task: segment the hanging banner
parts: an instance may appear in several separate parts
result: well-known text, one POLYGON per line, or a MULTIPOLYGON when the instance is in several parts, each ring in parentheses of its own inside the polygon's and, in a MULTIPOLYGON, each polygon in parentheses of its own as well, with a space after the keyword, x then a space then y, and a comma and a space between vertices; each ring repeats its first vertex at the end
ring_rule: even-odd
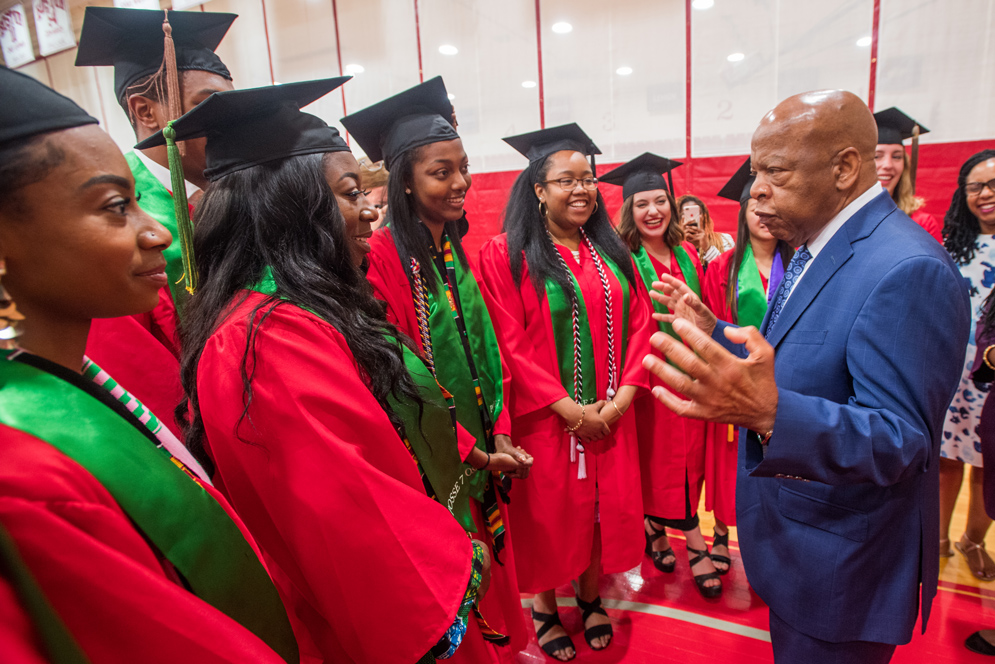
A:
POLYGON ((33 6, 34 19, 40 54, 46 56, 72 48, 76 45, 75 37, 70 18, 68 0, 36 0, 33 6))
POLYGON ((160 10, 159 0, 114 0, 114 7, 118 8, 133 9, 139 9, 160 10))
POLYGON ((11 68, 15 68, 33 61, 35 57, 23 5, 17 4, 0 15, 0 45, 6 65, 11 68))

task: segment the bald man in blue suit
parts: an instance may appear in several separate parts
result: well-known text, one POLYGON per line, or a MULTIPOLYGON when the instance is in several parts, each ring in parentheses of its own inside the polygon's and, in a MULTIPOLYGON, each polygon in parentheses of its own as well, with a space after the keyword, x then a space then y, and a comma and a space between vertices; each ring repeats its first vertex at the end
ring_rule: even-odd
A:
POLYGON ((645 366, 689 400, 681 400, 659 387, 654 395, 680 415, 740 425, 737 513, 740 547, 749 582, 770 608, 771 643, 778 664, 874 663, 890 661, 897 644, 909 642, 921 606, 924 631, 938 580, 938 458, 943 419, 959 379, 970 326, 969 296, 955 264, 933 239, 899 210, 877 181, 874 163, 876 128, 871 111, 853 94, 841 91, 819 91, 788 98, 764 117, 752 140, 751 161, 757 176, 751 190, 760 220, 774 236, 799 247, 770 303, 761 330, 721 324, 681 282, 665 278, 657 297, 674 313, 666 317, 694 352, 667 335, 655 334, 652 342, 684 373, 649 355, 645 366))

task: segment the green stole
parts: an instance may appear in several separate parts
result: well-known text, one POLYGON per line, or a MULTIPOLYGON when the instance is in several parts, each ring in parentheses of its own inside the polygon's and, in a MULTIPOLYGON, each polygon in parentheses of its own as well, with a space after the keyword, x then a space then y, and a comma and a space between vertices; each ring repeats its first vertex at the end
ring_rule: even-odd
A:
POLYGON ((285 609, 268 574, 244 536, 220 504, 178 466, 165 449, 159 447, 151 433, 107 392, 80 377, 78 385, 27 363, 8 359, 14 351, 0 351, 0 422, 45 441, 82 466, 100 482, 136 526, 185 579, 192 592, 254 633, 288 662, 297 662, 300 654, 285 609))
MULTIPOLYGON (((554 279, 547 277, 545 287, 552 323, 559 372, 562 384, 571 398, 575 398, 574 358, 575 350, 573 334, 572 300, 554 279)), ((581 381, 583 406, 598 401, 598 387, 595 380, 596 370, 590 324, 582 291, 572 271, 568 270, 578 304, 580 342, 581 376, 591 377, 581 381)), ((630 289, 628 281, 618 266, 611 258, 598 252, 599 256, 620 283, 623 293, 623 323, 621 356, 618 360, 618 378, 621 379, 628 339, 630 289)), ((607 324, 612 324, 610 312, 606 312, 607 324)), ((555 246, 553 251, 559 251, 555 246)))
POLYGON ((136 181, 135 189, 140 196, 139 205, 143 211, 160 223, 172 234, 173 241, 162 253, 167 263, 166 270, 169 286, 177 311, 178 316, 182 316, 182 309, 189 297, 183 278, 184 274, 181 245, 178 239, 179 235, 173 198, 170 192, 143 163, 134 151, 126 153, 125 157, 136 181))
POLYGON ((89 660, 50 604, 21 557, 8 533, 0 527, 0 577, 7 579, 28 616, 42 644, 46 657, 54 664, 88 664, 89 660))
MULTIPOLYGON (((683 246, 678 245, 671 248, 687 285, 701 299, 701 288, 696 269, 692 260, 683 246)), ((637 270, 645 285, 648 292, 653 292, 652 283, 661 280, 653 265, 652 260, 644 247, 640 246, 638 250, 632 253, 637 270)), ((682 339, 674 332, 671 324, 658 321, 659 329, 682 343, 682 339)), ((670 314, 669 309, 664 305, 652 299, 655 312, 661 314, 670 314)))
MULTIPOLYGON (((391 396, 387 399, 391 407, 404 424, 405 437, 435 493, 436 500, 445 504, 466 532, 476 532, 467 494, 463 492, 463 487, 470 485, 470 477, 475 476, 475 471, 460 459, 455 427, 449 404, 436 380, 423 360, 406 346, 388 335, 390 342, 400 345, 404 363, 424 402, 421 415, 417 404, 401 401, 391 396)), ((267 267, 258 283, 249 289, 268 296, 275 296, 277 288, 271 268, 267 267)), ((306 308, 299 307, 314 314, 318 314, 306 308)))
MULTIPOLYGON (((433 260, 431 265, 420 269, 434 269, 437 278, 435 290, 425 289, 428 306, 431 342, 437 379, 455 398, 457 421, 476 438, 476 446, 485 451, 491 431, 485 431, 473 379, 466 358, 466 354, 447 294, 446 275, 441 275, 433 260)), ((499 348, 493 325, 478 284, 471 271, 462 265, 460 260, 444 256, 454 269, 462 319, 466 329, 471 353, 477 369, 483 400, 493 426, 504 407, 503 376, 499 348)), ((490 473, 482 472, 470 477, 470 497, 482 502, 490 473)))
MULTIPOLYGON (((754 256, 751 243, 747 242, 746 247, 739 270, 736 289, 737 295, 737 325, 742 326, 752 325, 759 329, 767 311, 767 299, 757 265, 754 256)), ((774 260, 780 260, 780 254, 775 252, 774 260)))

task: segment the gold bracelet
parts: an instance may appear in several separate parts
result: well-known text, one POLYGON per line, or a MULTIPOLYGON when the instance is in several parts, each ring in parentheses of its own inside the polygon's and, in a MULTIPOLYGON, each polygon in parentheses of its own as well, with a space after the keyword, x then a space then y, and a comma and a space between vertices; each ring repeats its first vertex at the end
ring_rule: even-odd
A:
POLYGON ((995 365, 994 367, 988 358, 988 352, 995 348, 995 344, 988 346, 985 350, 983 354, 983 361, 990 369, 995 370, 995 365))
POLYGON ((586 408, 582 405, 582 413, 579 420, 575 426, 571 427, 567 427, 567 432, 574 432, 578 430, 583 424, 586 412, 586 408))
POLYGON ((624 415, 622 411, 620 410, 614 400, 615 399, 611 399, 610 402, 618 413, 620 418, 624 415))

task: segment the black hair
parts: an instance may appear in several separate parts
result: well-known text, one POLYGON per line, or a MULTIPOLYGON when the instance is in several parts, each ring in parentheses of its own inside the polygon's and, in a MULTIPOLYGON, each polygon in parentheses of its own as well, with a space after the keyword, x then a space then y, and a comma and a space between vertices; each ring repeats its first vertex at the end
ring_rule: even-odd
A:
MULTIPOLYGON (((413 185, 413 170, 421 155, 421 146, 406 151, 393 159, 388 178, 388 208, 384 225, 390 228, 393 240, 408 279, 412 280, 411 258, 416 259, 421 266, 431 265, 433 260, 431 249, 432 238, 416 213, 411 194, 406 193, 413 185)), ((460 240, 468 228, 465 216, 460 220, 445 223, 445 231, 455 254, 464 268, 469 266, 460 240)), ((432 269, 425 269, 420 272, 427 291, 433 291, 436 287, 436 271, 432 269)))
POLYGON ((25 212, 19 190, 26 186, 44 180, 51 171, 62 163, 66 157, 65 151, 52 140, 48 140, 49 133, 11 141, 0 147, 0 211, 9 211, 21 217, 25 212))
POLYGON ((401 349, 387 340, 385 334, 403 339, 394 326, 389 324, 364 275, 353 266, 345 223, 323 171, 323 154, 292 157, 234 172, 212 183, 198 209, 194 246, 200 285, 187 304, 183 321, 181 379, 188 401, 177 407, 177 419, 184 424, 187 447, 213 475, 213 464, 204 449, 205 431, 197 396, 197 366, 208 339, 231 311, 248 296, 239 292, 260 279, 266 266, 271 267, 277 292, 262 302, 246 317, 249 334, 242 358, 241 375, 244 389, 242 418, 247 417, 252 398, 252 374, 246 369, 250 359, 255 367, 255 333, 274 309, 287 301, 317 314, 342 333, 373 395, 400 432, 404 426, 388 404, 388 397, 424 405, 404 364, 401 349))
POLYGON ((957 188, 952 197, 950 206, 944 218, 943 234, 945 247, 955 262, 961 265, 968 264, 974 258, 976 238, 982 231, 977 219, 968 208, 964 189, 969 172, 979 164, 990 159, 995 159, 995 149, 985 149, 971 156, 960 168, 957 181, 957 188))
MULTIPOLYGON (((158 103, 162 103, 165 97, 164 82, 161 75, 157 72, 142 77, 127 87, 122 95, 117 101, 124 111, 133 129, 137 129, 137 123, 131 112, 128 101, 131 96, 137 95, 158 103)), ((182 87, 182 71, 180 71, 180 84, 182 87)))
MULTIPOLYGON (((731 311, 733 322, 738 321, 738 301, 736 295, 739 271, 748 245, 751 237, 747 220, 747 213, 749 198, 741 204, 738 220, 738 225, 733 257, 729 264, 729 268, 726 292, 727 303, 731 311)), ((787 268, 795 252, 789 243, 779 239, 776 245, 775 256, 780 255, 783 267, 787 268)))
MULTIPOLYGON (((528 263, 530 279, 540 300, 545 292, 545 285, 548 278, 554 281, 568 294, 573 294, 575 290, 569 277, 563 270, 555 248, 547 235, 546 221, 539 209, 539 202, 535 193, 535 185, 544 181, 550 168, 551 154, 543 160, 531 163, 517 178, 512 187, 504 215, 503 230, 507 235, 507 240, 511 272, 516 285, 520 287, 524 262, 528 263)), ((629 251, 616 232, 609 218, 603 196, 597 192, 597 208, 582 227, 592 243, 618 266, 631 284, 635 285, 635 276, 629 251)))

